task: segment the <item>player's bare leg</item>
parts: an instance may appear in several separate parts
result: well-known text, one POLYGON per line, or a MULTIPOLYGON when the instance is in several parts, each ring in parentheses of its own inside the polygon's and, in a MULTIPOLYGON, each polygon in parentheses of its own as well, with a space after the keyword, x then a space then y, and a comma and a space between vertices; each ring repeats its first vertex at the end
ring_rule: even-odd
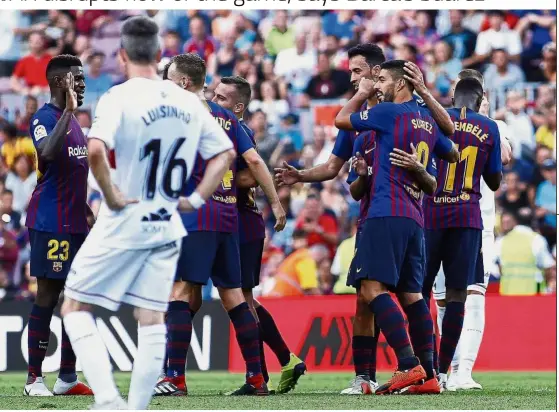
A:
POLYGON ((246 365, 246 382, 242 387, 227 394, 232 396, 253 395, 268 395, 269 391, 263 376, 260 360, 259 339, 259 334, 258 325, 255 316, 252 314, 240 288, 227 288, 217 287, 222 303, 230 318, 236 333, 236 337, 244 360, 246 365))
POLYGON ((397 293, 398 299, 407 316, 409 324, 409 333, 414 352, 418 357, 426 373, 426 377, 423 383, 414 385, 408 388, 405 392, 407 394, 437 394, 441 393, 434 367, 433 360, 434 347, 433 334, 433 320, 425 299, 421 293, 397 293))
POLYGON ((61 362, 59 374, 54 386, 53 392, 49 391, 44 382, 41 367, 48 347, 50 334, 50 323, 55 308, 58 303, 60 295, 64 287, 64 279, 37 278, 38 287, 37 296, 29 318, 28 331, 28 342, 29 360, 28 379, 24 389, 24 395, 33 396, 72 395, 93 395, 91 389, 86 385, 78 380, 75 367, 76 358, 63 324, 62 328, 61 353, 61 362))
POLYGON ((360 290, 357 290, 356 312, 353 324, 352 348, 355 372, 355 377, 350 383, 349 387, 341 391, 341 394, 350 395, 373 394, 378 386, 376 379, 376 345, 378 341, 378 331, 375 337, 376 328, 373 315, 364 300, 359 298, 360 290), (370 365, 372 361, 375 365, 370 365))
POLYGON ((182 281, 174 282, 166 318, 166 322, 168 333, 166 353, 167 353, 167 363, 166 376, 159 380, 155 388, 155 396, 183 396, 188 394, 185 376, 186 372, 186 359, 191 340, 192 332, 192 315, 200 309, 202 302, 201 285, 198 285, 182 281))
MULTIPOLYGON (((387 287, 376 280, 361 280, 360 288, 361 292, 359 298, 367 305, 377 320, 378 325, 386 338, 387 342, 394 350, 398 359, 398 367, 392 378, 386 383, 380 386, 375 393, 379 394, 385 394, 397 392, 412 385, 422 382, 426 375, 424 370, 414 353, 406 330, 404 318, 401 311, 388 293, 387 287)), ((433 342, 430 338, 428 342, 433 342)))
MULTIPOLYGON (((307 369, 306 365, 303 361, 290 351, 281 334, 272 316, 264 306, 252 297, 252 291, 250 294, 260 326, 260 330, 263 342, 267 344, 272 350, 276 356, 282 368, 280 379, 276 392, 281 394, 286 393, 294 389, 300 377, 304 375, 307 369)), ((263 372, 265 366, 263 364, 263 372)))
POLYGON ((127 405, 122 398, 117 388, 112 375, 112 367, 107 350, 98 330, 94 319, 92 315, 90 306, 66 297, 61 310, 65 326, 73 348, 80 360, 84 375, 90 384, 95 396, 95 409, 127 409, 127 405))

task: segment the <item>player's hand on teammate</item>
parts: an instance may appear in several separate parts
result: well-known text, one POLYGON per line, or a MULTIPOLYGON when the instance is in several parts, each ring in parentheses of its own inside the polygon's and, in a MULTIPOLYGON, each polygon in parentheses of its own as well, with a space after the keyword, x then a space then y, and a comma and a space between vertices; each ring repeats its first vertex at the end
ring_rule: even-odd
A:
POLYGON ((183 213, 187 213, 192 212, 196 210, 192 205, 188 199, 187 197, 181 196, 179 198, 178 204, 178 208, 179 212, 183 213))
POLYGON ((407 61, 404 67, 405 72, 408 74, 403 77, 410 82, 414 87, 415 91, 421 96, 425 93, 429 93, 427 87, 425 84, 423 75, 419 67, 414 63, 407 61))
POLYGON ((122 193, 117 187, 113 185, 112 195, 106 197, 105 201, 109 209, 113 211, 119 211, 123 209, 130 204, 135 204, 140 202, 136 199, 126 199, 122 193))
POLYGON ((402 150, 395 148, 390 155, 390 160, 391 164, 414 172, 424 168, 423 164, 420 162, 415 146, 411 142, 410 147, 412 152, 408 153, 402 150))
POLYGON ((375 87, 374 87, 376 82, 373 80, 365 78, 362 78, 359 83, 358 92, 361 93, 368 98, 372 97, 375 93, 375 87))
POLYGON ((361 153, 357 152, 355 156, 352 158, 351 162, 351 166, 356 172, 358 176, 366 177, 368 174, 368 168, 367 164, 365 160, 362 156, 361 153))
POLYGON ((69 111, 74 112, 78 107, 78 101, 77 94, 74 89, 74 78, 73 73, 69 72, 62 81, 62 88, 65 92, 66 98, 66 104, 65 109, 69 111))
POLYGON ((300 176, 300 172, 294 167, 290 165, 284 161, 283 164, 283 168, 274 168, 275 176, 275 180, 278 187, 292 185, 301 181, 300 176))
POLYGON ((276 220, 275 227, 274 225, 274 230, 277 232, 281 231, 285 228, 286 222, 286 213, 282 206, 280 202, 279 201, 272 205, 271 204, 272 211, 276 220))

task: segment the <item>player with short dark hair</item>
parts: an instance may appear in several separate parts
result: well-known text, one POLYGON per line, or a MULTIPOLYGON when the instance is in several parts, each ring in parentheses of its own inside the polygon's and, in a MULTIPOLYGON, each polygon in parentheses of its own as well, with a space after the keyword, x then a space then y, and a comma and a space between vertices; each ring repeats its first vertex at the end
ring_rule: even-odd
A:
MULTIPOLYGON (((28 206, 26 224, 29 230, 31 250, 30 274, 37 278, 37 295, 29 319, 28 347, 29 355, 28 379, 24 389, 24 396, 53 396, 44 383, 41 366, 46 354, 49 342, 51 319, 74 257, 84 241, 94 217, 87 203, 87 178, 88 174, 87 141, 74 114, 83 103, 85 88, 85 78, 81 61, 76 56, 60 55, 50 60, 45 70, 51 94, 50 101, 37 111, 30 120, 30 133, 37 152, 36 165, 38 180, 28 206)), ((77 379, 75 366, 76 358, 64 327, 62 331, 60 372, 53 389, 54 395, 92 395, 91 389, 77 379)))
POLYGON ((146 16, 136 16, 125 21, 122 30, 122 44, 118 57, 125 70, 127 80, 113 87, 101 97, 96 107, 95 118, 88 137, 88 158, 92 173, 103 195, 97 222, 76 257, 65 285, 65 297, 62 309, 64 324, 95 396, 95 404, 92 409, 115 410, 123 409, 143 410, 148 408, 164 360, 167 331, 164 318, 180 253, 181 239, 187 234, 178 212, 196 212, 214 192, 236 155, 233 144, 208 112, 197 96, 157 77, 156 63, 160 56, 157 24, 146 16), (122 398, 113 378, 110 358, 91 312, 93 304, 115 313, 123 302, 134 307, 134 316, 137 321, 137 347, 126 403, 122 398), (206 160, 205 171, 188 197, 181 196, 184 186, 191 183, 196 156, 206 160))
MULTIPOLYGON (((372 130, 376 131, 372 176, 368 179, 368 172, 361 176, 351 185, 368 186, 370 193, 370 206, 354 261, 355 271, 354 286, 360 290, 358 297, 375 316, 375 320, 398 357, 398 369, 391 379, 375 391, 379 394, 396 393, 430 376, 434 377, 432 336, 433 322, 421 294, 424 255, 423 220, 421 201, 422 192, 433 193, 435 189, 435 180, 428 171, 432 167, 431 156, 448 157, 452 150, 452 143, 442 135, 435 121, 428 111, 420 108, 412 96, 414 87, 407 79, 406 61, 390 61, 382 64, 377 82, 362 78, 356 94, 344 107, 336 117, 336 126, 341 129, 363 131, 372 130), (411 341, 416 352, 412 348, 401 311, 388 294, 388 290, 395 291, 408 317, 411 341), (381 103, 370 110, 354 113, 372 95, 376 95, 381 103), (408 158, 403 155, 410 147, 414 154, 408 158)), ((355 158, 352 166, 362 170, 366 169, 364 158, 355 158)))
MULTIPOLYGON (((435 195, 424 198, 425 233, 426 251, 426 280, 434 279, 442 264, 445 275, 446 291, 446 311, 442 323, 441 340, 439 358, 439 368, 443 385, 461 334, 468 285, 483 283, 482 256, 482 215, 480 207, 480 185, 482 177, 492 191, 498 190, 502 175, 501 146, 499 129, 494 121, 478 113, 484 96, 482 84, 476 78, 467 78, 457 83, 453 99, 454 108, 447 110, 455 123, 456 130, 451 139, 460 151, 460 161, 454 165, 438 161, 439 171, 435 195)), ((409 389, 411 393, 439 393, 439 384, 435 379, 409 389)), ((430 286, 427 282, 424 289, 432 287, 432 280, 430 286)))
MULTIPOLYGON (((268 395, 268 389, 262 372, 259 353, 259 331, 255 320, 242 294, 238 231, 237 188, 236 182, 237 162, 234 162, 224 177, 221 185, 208 202, 195 213, 182 215, 183 223, 189 234, 184 240, 166 320, 169 330, 167 347, 168 365, 166 375, 156 386, 156 395, 185 395, 187 391, 185 376, 186 357, 191 338, 192 316, 202 305, 201 288, 211 278, 232 321, 247 368, 246 383, 231 395, 268 395)), ((276 219, 275 230, 282 230, 285 225, 286 217, 274 187, 272 178, 264 162, 254 148, 253 143, 233 113, 212 102, 203 100, 208 109, 226 132, 233 143, 241 159, 245 161, 253 176, 264 190, 276 219)), ((164 78, 170 80, 181 87, 200 96, 204 84, 206 65, 198 55, 188 53, 172 57, 164 71, 164 78)), ((198 157, 193 175, 193 182, 197 181, 203 173, 205 162, 198 157)), ((186 187, 187 195, 192 189, 192 184, 186 187)))
MULTIPOLYGON (((271 314, 253 296, 253 288, 259 285, 262 256, 264 248, 265 230, 265 223, 255 201, 256 189, 257 184, 247 166, 245 161, 240 159, 237 177, 238 193, 237 204, 239 212, 239 228, 242 286, 243 294, 260 327, 261 342, 260 353, 263 372, 267 381, 267 374, 263 343, 267 344, 275 354, 282 368, 280 380, 275 393, 286 393, 294 388, 298 380, 306 371, 306 364, 289 350, 271 314)), ((254 133, 245 122, 243 117, 251 97, 251 88, 247 80, 238 76, 223 77, 216 88, 213 101, 223 107, 233 112, 237 117, 241 126, 247 133, 255 146, 254 133)))

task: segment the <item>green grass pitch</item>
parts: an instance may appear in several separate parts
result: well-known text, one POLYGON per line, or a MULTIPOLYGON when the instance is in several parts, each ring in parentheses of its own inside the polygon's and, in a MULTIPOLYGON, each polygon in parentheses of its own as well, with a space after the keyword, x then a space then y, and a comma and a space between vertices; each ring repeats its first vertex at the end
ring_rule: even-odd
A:
MULTIPOLYGON (((243 375, 211 372, 209 373, 192 373, 188 375, 188 386, 190 394, 188 397, 158 397, 153 399, 150 409, 169 409, 178 410, 201 409, 213 410, 222 409, 343 409, 347 410, 380 409, 478 409, 556 409, 556 373, 537 372, 531 373, 505 372, 495 373, 478 373, 474 376, 484 387, 483 391, 469 392, 445 393, 441 395, 407 396, 340 396, 339 391, 345 388, 353 375, 348 373, 314 373, 302 377, 295 391, 288 394, 265 397, 252 397, 236 398, 226 397, 221 394, 237 387, 243 382, 243 375)), ((1 373, 0 378, 0 409, 87 409, 94 400, 88 397, 65 397, 35 398, 23 397, 22 392, 26 374, 22 373, 1 373)), ((119 388, 125 393, 128 389, 130 373, 117 373, 116 377, 119 388)), ((47 378, 47 384, 51 389, 56 378, 56 374, 50 374, 47 378)), ((382 383, 388 378, 389 374, 384 373, 379 375, 382 383)), ((277 383, 279 375, 272 373, 272 381, 277 383)))

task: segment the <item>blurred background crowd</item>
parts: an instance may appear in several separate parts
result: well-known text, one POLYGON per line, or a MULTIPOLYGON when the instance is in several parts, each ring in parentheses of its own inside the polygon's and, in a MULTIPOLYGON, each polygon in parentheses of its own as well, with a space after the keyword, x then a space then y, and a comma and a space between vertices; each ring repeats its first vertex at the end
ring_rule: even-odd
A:
MULTIPOLYGON (((245 119, 255 132, 258 148, 271 170, 285 161, 302 169, 325 162, 332 151, 337 131, 333 126, 333 114, 318 116, 320 108, 339 104, 354 93, 349 80, 347 49, 360 42, 375 42, 383 48, 388 59, 397 58, 416 62, 423 70, 428 87, 444 106, 450 105, 449 90, 461 68, 476 68, 484 74, 493 117, 507 122, 514 160, 506 168, 505 178, 497 195, 496 236, 506 238, 520 222, 545 237, 547 251, 555 258, 556 226, 556 11, 548 11, 324 11, 109 11, 91 10, 69 11, 29 11, 1 10, 0 15, 0 217, 0 299, 33 299, 36 287, 29 275, 29 245, 24 225, 27 203, 36 183, 33 144, 28 134, 30 116, 49 98, 44 69, 52 55, 67 53, 79 56, 86 67, 86 100, 76 116, 87 135, 97 99, 113 85, 124 81, 116 57, 119 46, 119 32, 122 21, 135 14, 146 14, 159 23, 162 49, 161 69, 171 56, 184 52, 196 52, 206 60, 208 68, 206 97, 211 98, 220 77, 234 75, 245 77, 253 86, 253 98, 245 119)), ((285 231, 273 234, 273 217, 262 198, 259 205, 269 226, 262 268, 260 293, 270 296, 312 294, 354 293, 344 283, 353 253, 355 226, 359 208, 349 195, 345 169, 336 180, 323 183, 279 188, 279 195, 289 217, 285 231), (276 274, 286 274, 301 286, 292 289, 281 285, 276 274)), ((554 293, 555 267, 536 265, 522 294, 554 293)), ((100 205, 100 194, 92 190, 89 199, 94 210, 100 205)), ((495 276, 491 289, 499 294, 499 269, 493 269, 495 276)), ((512 252, 511 242, 502 242, 501 254, 512 252)), ((213 290, 208 286, 206 293, 209 298, 213 290)), ((539 259, 535 250, 533 260, 539 259)))

